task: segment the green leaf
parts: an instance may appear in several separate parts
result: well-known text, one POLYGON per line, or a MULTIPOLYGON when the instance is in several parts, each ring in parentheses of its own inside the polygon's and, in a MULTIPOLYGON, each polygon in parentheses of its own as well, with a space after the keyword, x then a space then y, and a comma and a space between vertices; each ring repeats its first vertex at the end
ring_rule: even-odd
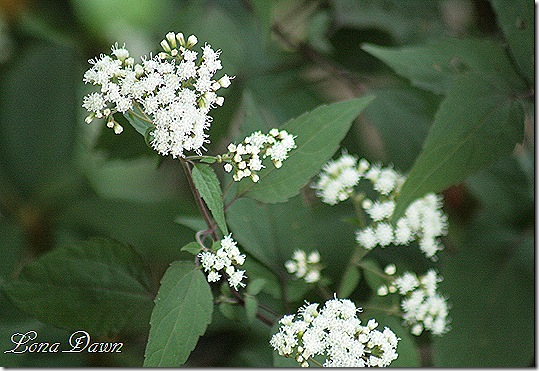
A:
POLYGON ((408 0, 404 2, 400 0, 386 0, 382 2, 366 0, 340 0, 331 3, 334 14, 334 28, 357 29, 365 34, 374 34, 373 30, 379 30, 390 35, 391 39, 395 40, 400 44, 438 36, 444 32, 441 26, 443 21, 439 3, 434 1, 414 0, 408 0))
POLYGON ((359 269, 355 265, 351 265, 347 267, 347 268, 343 276, 337 293, 339 298, 345 298, 349 297, 351 293, 355 290, 360 280, 361 276, 359 269))
POLYGON ((526 0, 521 0, 508 2, 503 0, 491 0, 491 3, 497 15, 498 23, 503 31, 511 53, 515 61, 521 72, 526 78, 529 84, 533 86, 535 79, 535 54, 534 39, 535 35, 534 6, 533 2, 526 0))
POLYGON ((188 228, 196 232, 205 230, 207 227, 206 223, 202 217, 194 216, 180 216, 175 219, 175 222, 188 228))
POLYGON ((152 306, 151 274, 139 254, 132 248, 112 240, 101 238, 96 238, 79 244, 55 249, 25 266, 17 280, 7 283, 3 287, 8 296, 17 306, 41 320, 62 328, 73 329, 83 329, 93 334, 116 334, 134 321, 143 328, 147 324, 152 306))
POLYGON ((228 231, 225 219, 222 194, 219 181, 214 171, 210 166, 203 164, 196 164, 192 170, 192 175, 195 185, 201 196, 211 211, 214 218, 217 224, 223 233, 223 234, 227 235, 228 231))
POLYGON ((155 301, 155 307, 151 315, 150 332, 145 354, 144 367, 177 367, 185 363, 190 354, 195 347, 199 338, 205 331, 212 318, 213 306, 213 299, 210 288, 203 273, 199 270, 195 270, 192 263, 178 261, 171 264, 161 281, 161 286, 155 301))
POLYGON ((363 274, 367 283, 373 292, 376 292, 379 287, 386 284, 385 280, 383 279, 384 273, 380 268, 377 262, 370 259, 360 261, 362 262, 358 265, 363 269, 363 274))
POLYGON ((400 47, 398 48, 382 47, 366 44, 361 48, 380 59, 390 66, 396 73, 410 80, 412 84, 439 94, 446 93, 450 90, 456 77, 469 71, 474 71, 485 79, 497 80, 500 85, 519 79, 505 50, 500 44, 489 40, 473 39, 447 39, 439 41, 432 42, 425 45, 400 47))
POLYGON ((372 91, 376 96, 376 104, 369 105, 363 113, 366 118, 379 132, 382 138, 386 155, 382 161, 393 163, 395 167, 401 171, 406 171, 410 169, 421 150, 422 146, 440 103, 440 97, 425 91, 410 87, 399 87, 372 91))
POLYGON ((258 294, 263 288, 266 283, 266 279, 260 278, 256 278, 258 279, 251 280, 247 286, 246 290, 248 294, 253 295, 253 296, 258 294))
POLYGON ((302 237, 308 235, 312 236, 315 232, 313 226, 314 220, 310 211, 301 205, 301 200, 294 198, 284 204, 263 204, 251 199, 244 198, 236 200, 227 211, 229 224, 235 238, 245 250, 260 262, 275 272, 287 274, 282 264, 292 256, 294 250, 302 248, 309 252, 313 247, 312 242, 302 237))
POLYGON ((290 157, 284 161, 280 169, 270 166, 260 171, 260 179, 258 183, 254 183, 249 179, 240 183, 238 194, 269 203, 283 202, 297 194, 331 157, 339 147, 341 141, 348 131, 354 120, 373 98, 373 95, 357 99, 321 106, 290 121, 281 127, 296 137, 297 148, 290 152, 290 157))
POLYGON ((261 109, 255 98, 253 93, 249 90, 245 90, 242 97, 242 103, 241 110, 242 118, 241 116, 240 134, 238 141, 244 140, 242 139, 251 133, 258 131, 266 132, 271 129, 268 125, 265 120, 261 109))
MULTIPOLYGON (((534 362, 535 329, 533 325, 535 318, 535 278, 534 259, 533 224, 527 232, 515 230, 512 226, 504 225, 491 208, 486 210, 468 226, 461 245, 444 261, 443 278, 439 289, 452 305, 449 314, 451 318, 451 331, 434 341, 435 367, 530 367, 534 362), (526 272, 521 262, 524 256, 530 269, 526 272), (508 330, 500 334, 500 322, 508 330)), ((531 213, 532 224, 534 217, 531 213)))
POLYGON ((115 134, 114 131, 102 123, 93 123, 100 126, 99 131, 99 135, 94 145, 95 150, 104 151, 108 159, 114 159, 127 160, 143 156, 157 156, 157 153, 142 141, 138 133, 129 123, 123 114, 116 113, 114 116, 115 121, 119 123, 124 129, 120 135, 115 134))
POLYGON ((81 74, 75 50, 40 40, 27 38, 17 49, 17 58, 13 59, 14 63, 3 65, 0 75, 0 132, 0 163, 0 168, 13 185, 26 198, 31 194, 35 195, 46 187, 64 185, 77 174, 73 161, 78 127, 84 125, 77 113, 82 101, 78 92, 81 74))
POLYGON ((523 136, 524 112, 522 105, 514 96, 516 92, 509 86, 503 90, 489 78, 471 72, 458 77, 453 88, 441 104, 422 151, 411 170, 401 191, 393 217, 395 221, 402 215, 410 203, 430 192, 438 192, 465 179, 500 157, 510 153, 523 136))
POLYGON ((258 311, 258 301, 256 297, 250 295, 246 295, 245 298, 245 310, 248 323, 251 324, 256 320, 256 316, 258 311))
POLYGON ((201 248, 201 246, 196 242, 191 242, 181 248, 181 251, 185 251, 191 254, 196 255, 200 252, 201 248))
POLYGON ((272 11, 275 4, 275 0, 252 0, 250 4, 251 4, 256 15, 258 17, 260 26, 261 26, 263 38, 266 43, 269 39, 269 36, 271 32, 272 22, 272 11))
POLYGON ((154 128, 153 124, 142 118, 145 114, 137 107, 133 107, 135 108, 126 112, 124 116, 131 125, 137 132, 143 136, 146 136, 148 129, 154 128))

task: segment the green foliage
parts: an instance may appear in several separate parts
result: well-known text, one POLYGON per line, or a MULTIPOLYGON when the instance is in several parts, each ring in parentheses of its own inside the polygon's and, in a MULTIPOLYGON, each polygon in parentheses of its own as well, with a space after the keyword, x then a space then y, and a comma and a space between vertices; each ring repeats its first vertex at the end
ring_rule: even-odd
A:
POLYGON ((184 262, 174 262, 168 269, 162 279, 160 289, 155 301, 155 307, 152 313, 150 324, 151 325, 148 343, 146 348, 144 367, 176 367, 185 363, 189 355, 194 348, 200 336, 204 334, 207 326, 211 321, 213 309, 213 298, 208 284, 202 272, 193 268, 192 263, 184 262))
POLYGON ((394 216, 395 220, 399 218, 413 200, 431 192, 438 192, 445 189, 449 186, 460 182, 500 157, 509 154, 517 143, 522 141, 524 116, 522 105, 514 96, 514 90, 505 89, 470 71, 456 79, 454 87, 441 104, 421 153, 416 160, 402 189, 394 216))
POLYGON ((224 235, 228 234, 223 207, 223 199, 219 181, 214 171, 210 166, 203 164, 198 164, 193 167, 192 172, 193 180, 197 189, 211 211, 216 222, 224 235))
POLYGON ((241 183, 238 192, 242 195, 264 202, 272 203, 283 202, 299 193, 300 188, 307 184, 308 182, 335 153, 354 120, 374 97, 366 97, 319 107, 314 110, 286 123, 281 128, 295 136, 297 148, 290 153, 290 158, 284 162, 282 168, 278 169, 269 166, 260 172, 260 181, 256 183, 245 181, 241 183))
POLYGON ((112 240, 97 238, 89 241, 53 250, 25 266, 18 279, 3 285, 3 290, 16 305, 41 320, 62 328, 75 330, 82 328, 93 334, 116 334, 127 327, 144 328, 149 316, 153 297, 149 271, 139 254, 132 248, 112 240))
POLYGON ((535 80, 534 45, 535 30, 534 13, 534 5, 531 1, 521 0, 514 2, 509 2, 501 0, 491 0, 492 5, 497 14, 497 20, 505 36, 510 51, 523 76, 526 78, 529 85, 533 85, 535 80))
POLYGON ((522 140, 523 134, 524 111, 520 100, 525 94, 526 87, 501 45, 484 40, 464 39, 462 40, 446 40, 422 46, 402 48, 395 50, 367 45, 363 48, 388 63, 396 72, 411 80, 413 84, 437 93, 447 94, 441 104, 422 149, 414 164, 403 187, 393 218, 397 220, 401 216, 412 201, 430 192, 438 192, 465 179, 500 157, 509 154, 516 144, 522 140))
POLYGON ((519 78, 513 68, 512 63, 503 47, 498 43, 489 40, 479 39, 451 39, 430 42, 424 45, 394 48, 382 47, 371 45, 364 45, 363 49, 386 63, 397 73, 410 80, 412 84, 420 88, 428 90, 438 94, 444 94, 449 92, 456 77, 467 72, 474 72, 483 78, 497 85, 507 85, 513 87, 521 85, 519 78))
MULTIPOLYGON (((322 2, 212 0, 176 1, 80 0, 68 2, 33 2, 32 7, 13 7, 0 24, 0 239, 3 257, 0 267, 0 363, 6 367, 171 366, 298 367, 297 361, 277 355, 267 343, 278 326, 268 326, 257 318, 264 314, 274 324, 283 315, 292 313, 306 301, 321 302, 335 293, 363 307, 362 323, 373 317, 400 337, 396 367, 423 367, 431 354, 435 367, 523 367, 533 365, 534 261, 534 5, 529 1, 333 0, 322 2), (118 136, 99 119, 86 126, 81 97, 93 88, 80 81, 90 58, 109 52, 111 43, 125 44, 135 59, 158 51, 164 33, 171 31, 193 35, 221 50, 222 72, 235 77, 224 95, 224 106, 215 108, 206 151, 192 171, 195 184, 221 234, 231 233, 245 257, 246 287, 233 294, 225 281, 209 285, 202 271, 192 263, 202 248, 193 235, 207 228, 176 159, 160 157, 148 146, 153 125, 138 111, 114 115, 125 131, 118 136), (351 204, 322 205, 306 185, 342 144, 351 153, 410 174, 397 200, 396 218, 411 201, 427 192, 444 192, 445 210, 449 216, 449 232, 437 263, 426 261, 416 246, 377 248, 356 262, 354 233, 357 221, 351 204), (432 340, 411 335, 398 314, 397 298, 375 296, 376 289, 386 282, 381 267, 390 263, 420 271, 434 265, 444 278, 440 291, 450 302, 451 332, 432 340), (256 130, 266 132, 277 126, 295 135, 298 146, 278 170, 267 159, 258 184, 246 178, 223 191, 218 179, 230 179, 213 156, 256 130), (83 329, 97 339, 114 339, 126 343, 125 352, 101 357, 38 353, 6 354, 12 333, 36 330, 41 341, 65 343, 72 331, 83 329), (283 265, 297 249, 320 252, 323 280, 317 287, 293 276, 283 265)), ((208 247, 210 236, 198 235, 208 247)))

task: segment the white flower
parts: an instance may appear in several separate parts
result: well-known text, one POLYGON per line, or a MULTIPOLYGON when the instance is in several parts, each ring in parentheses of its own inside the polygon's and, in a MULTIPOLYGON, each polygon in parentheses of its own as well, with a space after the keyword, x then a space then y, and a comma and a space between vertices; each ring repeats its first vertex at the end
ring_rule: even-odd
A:
POLYGON ((376 234, 372 227, 367 227, 366 229, 360 230, 356 232, 356 239, 357 243, 366 249, 370 250, 374 248, 378 243, 378 239, 376 234))
POLYGON ((446 299, 437 293, 437 283, 441 281, 434 270, 431 269, 424 275, 418 278, 415 273, 410 272, 406 272, 394 280, 391 287, 398 291, 402 297, 401 302, 402 316, 405 322, 410 328, 410 332, 414 335, 418 336, 425 330, 439 336, 449 331, 448 306, 446 299))
POLYGON ((346 367, 387 366, 398 357, 396 349, 399 340, 393 332, 386 327, 383 332, 376 330, 378 323, 373 319, 369 320, 366 326, 361 326, 361 321, 357 316, 358 308, 348 299, 335 299, 326 301, 322 309, 318 310, 318 304, 307 304, 299 309, 296 316, 290 315, 284 316, 279 322, 281 326, 278 333, 272 336, 269 344, 282 356, 294 357, 301 366, 308 366, 311 358, 318 355, 326 357, 323 367, 346 367))
MULTIPOLYGON (((185 151, 193 151, 200 155, 205 144, 209 142, 206 132, 212 121, 209 111, 216 105, 222 105, 223 97, 217 96, 217 89, 228 87, 232 78, 226 75, 217 81, 213 79, 214 74, 222 67, 219 59, 220 51, 215 51, 207 44, 201 48, 203 52, 200 61, 196 63, 198 53, 190 49, 197 43, 196 36, 190 35, 186 43, 183 35, 170 32, 161 43, 164 51, 155 56, 143 57, 141 64, 135 64, 125 47, 112 46, 112 56, 104 55, 89 62, 93 65, 84 75, 84 82, 101 86, 101 93, 91 93, 84 98, 83 106, 98 118, 118 112, 124 113, 133 109, 134 105, 139 107, 155 127, 151 134, 151 146, 160 154, 175 157, 185 157, 185 151), (105 107, 110 109, 109 114, 104 114, 105 107)), ((116 133, 122 130, 118 127, 114 127, 116 133)))
POLYGON ((323 202, 333 205, 345 200, 352 194, 354 188, 358 183, 363 174, 358 168, 357 163, 357 159, 353 156, 343 152, 340 158, 329 162, 324 166, 320 174, 317 182, 312 183, 311 187, 315 189, 317 196, 321 197, 323 202))

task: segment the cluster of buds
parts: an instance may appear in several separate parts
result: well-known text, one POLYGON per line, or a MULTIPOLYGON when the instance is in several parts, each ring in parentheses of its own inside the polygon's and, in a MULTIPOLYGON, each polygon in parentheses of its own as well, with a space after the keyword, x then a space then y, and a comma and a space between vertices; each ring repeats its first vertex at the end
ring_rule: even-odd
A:
POLYGON ((218 162, 225 162, 224 169, 227 173, 234 171, 233 177, 234 181, 238 181, 249 176, 253 182, 258 182, 259 178, 258 172, 265 167, 262 163, 262 159, 269 157, 276 168, 280 168, 284 160, 288 158, 288 154, 292 149, 296 148, 295 137, 284 130, 279 130, 274 128, 267 134, 258 131, 245 138, 242 143, 238 144, 231 143, 227 148, 228 152, 218 157, 218 162))
POLYGON ((307 256, 306 252, 302 250, 296 250, 293 255, 291 260, 285 261, 285 267, 289 273, 294 274, 298 278, 302 278, 308 283, 314 283, 319 281, 321 276, 320 255, 318 251, 313 251, 307 256))

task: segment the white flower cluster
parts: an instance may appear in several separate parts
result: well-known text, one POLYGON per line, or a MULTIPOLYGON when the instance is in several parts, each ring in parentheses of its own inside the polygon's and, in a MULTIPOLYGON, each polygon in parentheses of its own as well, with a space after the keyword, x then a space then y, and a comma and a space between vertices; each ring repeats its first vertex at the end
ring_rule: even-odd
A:
POLYGON ((227 235, 219 243, 220 247, 215 251, 212 250, 200 252, 198 255, 202 266, 205 271, 208 272, 207 278, 208 282, 218 282, 221 278, 220 271, 224 271, 228 278, 229 285, 238 291, 238 286, 244 287, 245 283, 242 282, 243 278, 246 278, 244 270, 239 270, 233 265, 243 265, 245 259, 245 255, 240 253, 235 241, 232 239, 231 235, 227 235))
POLYGON ((296 148, 295 137, 284 130, 279 130, 275 128, 270 130, 267 135, 259 131, 253 133, 244 139, 243 142, 237 145, 232 142, 228 147, 228 153, 220 157, 220 160, 227 162, 224 166, 225 171, 230 172, 234 169, 233 180, 238 181, 245 177, 250 177, 253 182, 258 182, 259 178, 257 172, 264 168, 261 158, 270 157, 275 167, 280 168, 284 160, 288 158, 288 154, 292 149, 296 148))
POLYGON ((349 198, 353 192, 353 188, 357 185, 369 166, 368 162, 363 159, 358 163, 357 158, 344 152, 340 158, 329 162, 324 166, 319 176, 319 180, 310 186, 315 189, 317 196, 321 197, 323 202, 334 205, 349 198))
POLYGON ((442 210, 442 197, 431 193, 413 202, 407 209, 403 217, 399 219, 394 228, 389 222, 395 208, 395 200, 381 196, 379 200, 373 202, 367 199, 363 201, 362 206, 365 211, 371 218, 373 222, 367 227, 356 232, 356 240, 360 245, 369 250, 377 246, 384 247, 392 243, 396 245, 408 245, 414 241, 418 241, 420 250, 429 258, 436 259, 435 254, 443 248, 438 238, 447 233, 447 217, 442 210))
POLYGON ((442 279, 438 277, 435 271, 431 269, 424 275, 418 278, 415 273, 407 272, 396 278, 389 287, 381 286, 378 290, 378 294, 382 296, 387 294, 388 292, 393 293, 397 292, 402 295, 401 306, 405 323, 409 326, 412 334, 418 336, 425 330, 429 331, 435 335, 442 335, 449 331, 448 306, 445 298, 437 293, 437 285, 442 279))
POLYGON ((175 34, 171 32, 167 34, 161 45, 165 51, 153 57, 142 59, 142 64, 136 64, 125 47, 119 48, 117 44, 112 47, 112 55, 103 55, 89 62, 93 65, 84 75, 84 82, 101 86, 100 92, 91 93, 84 97, 83 107, 91 112, 85 122, 91 122, 94 117, 108 117, 108 126, 113 128, 117 134, 121 132, 121 126, 115 122, 112 116, 115 112, 124 113, 136 107, 155 127, 152 133, 151 146, 162 155, 171 155, 175 157, 185 157, 184 151, 194 151, 200 154, 204 144, 208 142, 206 131, 213 120, 207 113, 216 105, 223 105, 224 98, 217 95, 217 89, 229 87, 231 78, 225 75, 218 80, 213 80, 214 74, 222 68, 219 58, 221 51, 215 51, 206 43, 202 48, 202 54, 199 60, 197 51, 190 50, 197 42, 197 38, 192 34, 186 41, 182 33, 175 34))
POLYGON ((308 283, 313 283, 319 281, 321 276, 321 268, 319 263, 320 261, 320 255, 318 251, 313 251, 307 256, 306 252, 302 250, 296 250, 293 255, 291 260, 285 261, 285 267, 289 273, 294 274, 298 278, 302 278, 308 283))
POLYGON ((328 300, 322 309, 318 310, 319 304, 307 304, 299 309, 297 315, 286 315, 279 322, 281 326, 278 333, 272 336, 270 344, 281 356, 292 357, 303 367, 309 367, 308 360, 318 355, 325 356, 326 360, 323 366, 328 367, 354 367, 387 366, 398 357, 396 349, 399 338, 387 327, 382 332, 377 330, 378 323, 373 319, 369 320, 366 326, 361 326, 361 321, 356 314, 359 310, 349 299, 335 299, 328 300))

